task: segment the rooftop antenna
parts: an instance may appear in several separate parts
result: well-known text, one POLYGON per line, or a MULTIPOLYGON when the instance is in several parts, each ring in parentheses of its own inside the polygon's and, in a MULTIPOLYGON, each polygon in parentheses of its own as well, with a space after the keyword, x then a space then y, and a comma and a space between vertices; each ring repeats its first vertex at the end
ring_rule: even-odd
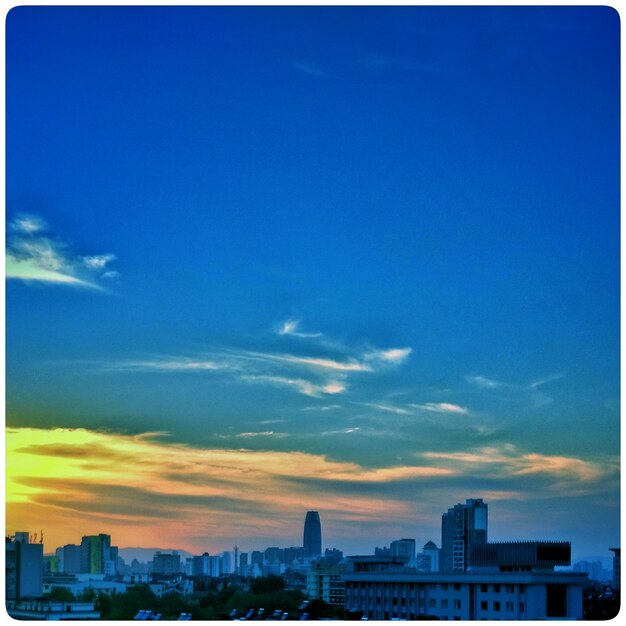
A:
POLYGON ((42 544, 43 544, 43 531, 42 529, 40 535, 40 539, 39 543, 42 544))

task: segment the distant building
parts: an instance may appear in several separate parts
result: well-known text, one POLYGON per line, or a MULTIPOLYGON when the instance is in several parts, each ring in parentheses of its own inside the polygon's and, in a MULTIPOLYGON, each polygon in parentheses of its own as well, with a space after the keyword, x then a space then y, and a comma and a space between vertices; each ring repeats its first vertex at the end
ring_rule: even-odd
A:
POLYGON ((614 553, 613 560, 613 583, 618 589, 622 586, 620 585, 621 575, 621 548, 611 548, 610 550, 614 553))
POLYGON ((305 556, 310 557, 317 557, 322 555, 322 546, 321 523, 319 513, 316 511, 309 511, 306 515, 304 526, 303 541, 303 547, 305 552, 305 556))
POLYGON ((64 546, 56 549, 56 554, 59 560, 58 571, 65 573, 77 573, 81 572, 81 545, 68 544, 64 546))
POLYGON ((324 560, 328 562, 335 562, 337 563, 343 559, 343 552, 338 549, 335 548, 331 549, 326 549, 324 552, 324 560))
POLYGON ((239 558, 239 563, 238 572, 240 576, 246 576, 247 569, 248 565, 248 553, 244 552, 241 552, 239 558))
MULTIPOLYGON (((80 573, 103 574, 113 575, 116 571, 117 549, 113 548, 114 559, 112 553, 111 539, 110 535, 100 533, 99 535, 87 536, 82 537, 80 548, 80 573)), ((64 567, 67 567, 67 556, 66 554, 64 560, 65 564, 64 567)), ((64 572, 69 573, 65 568, 64 572)))
POLYGON ((230 551, 225 551, 220 555, 221 561, 220 569, 222 575, 227 575, 233 573, 233 561, 230 551))
POLYGON ((396 557, 407 557, 407 567, 415 567, 416 549, 416 544, 415 539, 401 539, 390 542, 390 555, 396 557))
POLYGON ((297 547, 292 547, 286 548, 282 550, 281 561, 283 563, 288 567, 291 567, 294 561, 301 559, 305 557, 305 549, 299 546, 297 547))
POLYGON ((40 598, 43 593, 43 577, 44 567, 43 544, 39 543, 29 543, 28 533, 20 532, 13 538, 7 536, 5 546, 5 600, 20 600, 28 598, 40 598))
POLYGON ((448 572, 465 572, 471 564, 469 557, 471 545, 487 542, 488 518, 488 508, 482 499, 468 499, 465 504, 457 504, 442 516, 442 546, 440 556, 440 570, 448 572))
POLYGON ((253 566, 255 564, 261 566, 263 565, 264 557, 264 553, 260 551, 252 551, 250 557, 250 562, 253 566))
POLYGON ((204 552, 201 556, 193 556, 191 560, 191 576, 210 576, 210 557, 208 552, 204 552))
POLYGON ((152 569, 152 573, 156 575, 167 576, 175 575, 181 573, 181 565, 180 556, 177 552, 169 553, 164 553, 158 552, 153 556, 152 569))
POLYGON ((269 565, 281 563, 282 549, 278 547, 269 547, 265 549, 264 555, 263 564, 269 565))
POLYGON ((606 571, 602 566, 602 562, 598 560, 590 561, 583 560, 575 563, 572 569, 576 572, 585 572, 589 574, 589 579, 595 581, 607 580, 606 571))
POLYGON ((428 541, 423 547, 422 552, 416 555, 416 569, 421 572, 435 572, 439 571, 439 555, 440 551, 434 542, 428 541))

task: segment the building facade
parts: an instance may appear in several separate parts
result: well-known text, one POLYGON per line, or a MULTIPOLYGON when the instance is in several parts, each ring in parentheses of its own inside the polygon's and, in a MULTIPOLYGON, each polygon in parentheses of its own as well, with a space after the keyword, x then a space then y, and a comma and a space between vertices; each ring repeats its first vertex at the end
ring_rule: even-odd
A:
POLYGON ((442 536, 439 569, 444 572, 465 572, 471 564, 469 558, 471 546, 475 544, 488 542, 488 506, 482 499, 468 499, 465 504, 457 504, 442 516, 442 536))
POLYGON ((583 574, 561 572, 487 573, 483 572, 447 573, 399 573, 351 572, 342 575, 345 585, 345 610, 374 620, 403 619, 415 619, 419 616, 448 620, 532 620, 555 619, 582 619, 582 588, 588 577, 583 574))
MULTIPOLYGON (((116 570, 116 563, 113 561, 111 553, 111 539, 110 535, 100 533, 99 535, 87 536, 82 537, 80 548, 80 572, 94 574, 114 574, 116 570)), ((71 573, 67 569, 68 558, 64 548, 64 572, 71 573)))
POLYGON ((344 564, 315 562, 307 574, 306 585, 306 591, 309 599, 320 599, 334 606, 344 606, 345 600, 345 584, 342 578, 342 573, 346 572, 347 566, 344 564))
POLYGON ((17 533, 14 539, 7 536, 5 546, 5 600, 19 600, 27 598, 40 598, 43 593, 43 579, 44 567, 43 544, 39 543, 30 543, 28 533, 17 533))

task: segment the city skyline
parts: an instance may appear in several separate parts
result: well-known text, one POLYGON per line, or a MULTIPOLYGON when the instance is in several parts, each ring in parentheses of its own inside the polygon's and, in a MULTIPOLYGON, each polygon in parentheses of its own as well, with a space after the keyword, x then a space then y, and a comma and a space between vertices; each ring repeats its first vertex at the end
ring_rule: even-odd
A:
POLYGON ((119 547, 176 546, 193 553, 230 546, 300 545, 304 512, 320 511, 325 545, 356 554, 404 536, 440 544, 442 513, 470 497, 489 503, 489 540, 571 540, 574 559, 605 554, 619 542, 619 16, 605 7, 17 7, 7 15, 6 415, 7 531, 42 531, 56 547, 83 535, 110 534, 119 547))

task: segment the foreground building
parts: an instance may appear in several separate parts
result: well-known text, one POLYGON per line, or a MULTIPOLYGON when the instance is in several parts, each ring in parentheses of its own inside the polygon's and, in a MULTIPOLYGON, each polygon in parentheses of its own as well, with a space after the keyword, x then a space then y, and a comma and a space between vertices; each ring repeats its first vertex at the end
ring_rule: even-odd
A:
POLYGON ((26 598, 36 598, 41 597, 43 590, 43 578, 44 566, 43 545, 39 543, 30 543, 28 532, 19 532, 13 537, 5 537, 5 600, 18 600, 26 598))
POLYGON ((582 588, 587 582, 587 573, 555 572, 554 565, 570 564, 570 544, 565 542, 508 542, 500 544, 483 544, 473 555, 479 565, 465 572, 421 573, 390 565, 387 560, 361 558, 354 561, 354 571, 341 576, 345 583, 345 610, 374 620, 401 619, 415 619, 419 616, 447 620, 515 620, 582 619, 582 588))

